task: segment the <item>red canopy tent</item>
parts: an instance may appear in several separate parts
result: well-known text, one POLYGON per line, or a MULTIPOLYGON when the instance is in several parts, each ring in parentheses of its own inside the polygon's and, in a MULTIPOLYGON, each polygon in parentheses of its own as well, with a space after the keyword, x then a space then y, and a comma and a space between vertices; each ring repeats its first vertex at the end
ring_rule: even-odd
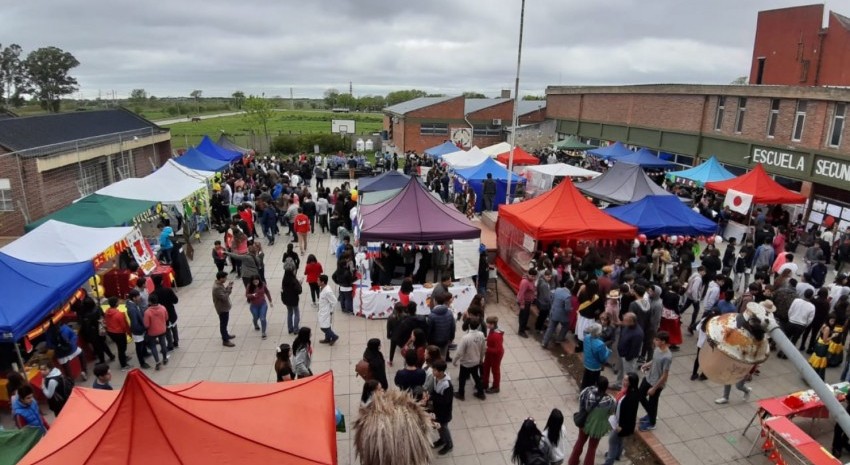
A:
POLYGON ((598 208, 585 198, 575 187, 570 179, 565 178, 557 187, 542 195, 516 204, 500 206, 497 226, 498 254, 496 264, 498 270, 512 286, 517 287, 521 277, 518 270, 524 267, 524 258, 529 258, 533 250, 528 250, 528 239, 547 242, 553 241, 584 240, 632 240, 638 233, 636 227, 619 221, 598 208))
POLYGON ((281 463, 292 464, 337 464, 333 385, 332 372, 292 382, 271 384, 249 384, 201 382, 165 387, 157 386, 139 370, 131 370, 121 391, 110 391, 76 388, 49 432, 19 463, 24 464, 125 464, 129 465, 281 463))
POLYGON ((768 175, 761 164, 757 164, 752 170, 745 174, 728 180, 706 183, 705 187, 710 190, 724 194, 730 189, 754 196, 752 204, 797 204, 806 202, 806 197, 783 187, 768 175))
MULTIPOLYGON (((517 146, 514 150, 513 166, 528 165, 537 165, 541 162, 538 158, 530 154, 517 146)), ((508 151, 497 155, 496 160, 506 165, 508 164, 510 155, 510 150, 508 151)))

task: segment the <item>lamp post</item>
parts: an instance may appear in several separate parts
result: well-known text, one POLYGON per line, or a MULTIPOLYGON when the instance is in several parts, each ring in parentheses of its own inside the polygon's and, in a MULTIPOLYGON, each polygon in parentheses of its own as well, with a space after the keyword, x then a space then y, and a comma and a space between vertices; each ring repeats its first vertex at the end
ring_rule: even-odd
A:
POLYGON ((506 204, 511 204, 511 188, 513 161, 516 144, 518 117, 519 85, 521 58, 522 44, 524 21, 524 14, 525 0, 521 0, 521 5, 520 26, 518 46, 515 84, 514 91, 514 96, 512 120, 511 145, 508 162, 508 174, 506 196, 506 204))

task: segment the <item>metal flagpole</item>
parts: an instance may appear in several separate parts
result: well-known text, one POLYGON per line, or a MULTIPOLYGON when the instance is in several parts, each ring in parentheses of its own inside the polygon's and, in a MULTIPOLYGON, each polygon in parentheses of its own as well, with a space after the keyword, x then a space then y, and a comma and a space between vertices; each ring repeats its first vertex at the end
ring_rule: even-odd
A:
POLYGON ((506 204, 511 204, 511 183, 513 174, 512 172, 517 133, 518 117, 519 85, 521 58, 524 18, 524 14, 525 0, 522 0, 521 5, 520 27, 517 58, 517 62, 515 83, 512 122, 511 147, 509 156, 507 185, 506 196, 506 204))

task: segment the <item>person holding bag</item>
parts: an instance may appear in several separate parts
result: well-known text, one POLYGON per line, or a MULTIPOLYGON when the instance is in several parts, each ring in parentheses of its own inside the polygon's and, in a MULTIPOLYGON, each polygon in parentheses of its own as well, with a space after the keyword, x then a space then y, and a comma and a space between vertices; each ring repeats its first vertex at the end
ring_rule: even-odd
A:
POLYGON ((579 434, 567 463, 567 465, 579 465, 579 459, 583 451, 585 443, 588 443, 588 449, 582 465, 593 465, 598 444, 601 438, 608 434, 611 429, 608 418, 615 410, 616 402, 607 392, 609 382, 606 377, 602 376, 598 380, 596 386, 591 386, 583 389, 579 397, 579 410, 574 415, 574 422, 579 429, 579 434))

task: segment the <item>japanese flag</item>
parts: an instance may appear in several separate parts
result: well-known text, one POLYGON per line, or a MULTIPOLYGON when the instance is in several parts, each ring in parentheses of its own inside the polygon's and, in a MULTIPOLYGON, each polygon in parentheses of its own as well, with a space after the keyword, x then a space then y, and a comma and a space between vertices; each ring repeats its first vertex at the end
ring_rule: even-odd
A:
POLYGON ((724 202, 724 206, 728 206, 733 211, 743 214, 747 214, 752 204, 753 196, 733 189, 728 189, 724 202))

